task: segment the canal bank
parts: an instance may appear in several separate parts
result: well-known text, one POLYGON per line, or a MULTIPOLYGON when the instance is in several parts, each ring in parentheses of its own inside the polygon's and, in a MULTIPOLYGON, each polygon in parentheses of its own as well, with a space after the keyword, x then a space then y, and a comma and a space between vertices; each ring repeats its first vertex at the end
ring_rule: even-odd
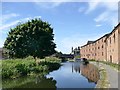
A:
POLYGON ((119 88, 120 89, 118 86, 119 86, 118 83, 118 75, 120 72, 119 72, 115 69, 113 68, 109 65, 104 64, 99 62, 91 62, 93 61, 89 62, 95 65, 99 68, 101 78, 100 79, 98 82, 98 85, 97 83, 96 88, 119 88), (101 83, 106 83, 104 85, 101 83), (102 87, 102 85, 103 85, 103 86, 102 87))
POLYGON ((60 64, 62 64, 62 65, 59 69, 49 72, 48 74, 43 76, 44 77, 40 77, 43 75, 38 75, 40 74, 30 76, 22 77, 16 79, 10 80, 12 79, 8 80, 4 80, 3 83, 4 88, 6 87, 15 89, 16 88, 47 88, 45 87, 50 88, 95 88, 96 85, 98 80, 99 80, 99 72, 97 68, 92 64, 89 64, 85 65, 80 62, 65 62, 60 64))

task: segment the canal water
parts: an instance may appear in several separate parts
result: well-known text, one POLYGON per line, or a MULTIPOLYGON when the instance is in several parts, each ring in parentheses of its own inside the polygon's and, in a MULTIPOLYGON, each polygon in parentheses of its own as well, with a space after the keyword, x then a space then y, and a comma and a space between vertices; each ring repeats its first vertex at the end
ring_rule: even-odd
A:
POLYGON ((97 68, 92 64, 89 64, 85 65, 78 61, 74 62, 67 62, 61 63, 62 65, 59 69, 51 72, 48 75, 44 76, 40 75, 30 76, 23 77, 13 80, 5 80, 2 82, 3 86, 3 88, 94 88, 96 86, 97 82, 99 79, 99 72, 97 68))

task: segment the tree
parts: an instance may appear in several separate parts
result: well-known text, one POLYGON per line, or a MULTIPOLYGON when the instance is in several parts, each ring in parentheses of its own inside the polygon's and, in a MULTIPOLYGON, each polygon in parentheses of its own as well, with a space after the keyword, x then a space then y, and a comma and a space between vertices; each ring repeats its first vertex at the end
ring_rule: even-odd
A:
POLYGON ((57 58, 61 58, 62 54, 63 56, 62 52, 60 52, 56 51, 55 55, 57 58))
POLYGON ((21 23, 14 28, 10 30, 9 34, 8 32, 8 37, 7 37, 5 42, 4 44, 4 48, 8 49, 9 51, 9 55, 12 57, 18 58, 22 58, 26 57, 30 55, 34 57, 34 58, 38 57, 39 58, 44 58, 46 56, 53 55, 51 54, 55 53, 56 44, 53 42, 54 38, 53 29, 48 22, 45 22, 40 19, 36 19, 38 18, 30 20, 28 22, 21 24, 21 23))

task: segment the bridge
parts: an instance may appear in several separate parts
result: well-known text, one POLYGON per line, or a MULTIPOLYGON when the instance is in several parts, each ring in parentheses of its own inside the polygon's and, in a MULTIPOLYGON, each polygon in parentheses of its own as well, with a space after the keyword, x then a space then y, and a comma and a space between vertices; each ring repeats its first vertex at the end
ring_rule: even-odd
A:
POLYGON ((74 59, 74 55, 72 54, 62 54, 60 58, 64 59, 62 60, 67 59, 74 59))

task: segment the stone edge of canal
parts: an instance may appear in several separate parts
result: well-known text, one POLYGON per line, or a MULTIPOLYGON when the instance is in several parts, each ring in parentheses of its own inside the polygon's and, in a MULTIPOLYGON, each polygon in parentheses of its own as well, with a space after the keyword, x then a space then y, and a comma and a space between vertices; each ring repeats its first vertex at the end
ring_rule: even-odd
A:
POLYGON ((110 85, 108 81, 108 78, 106 70, 101 66, 103 65, 99 65, 98 67, 97 62, 94 62, 90 61, 90 63, 94 65, 98 68, 100 76, 100 78, 97 83, 95 87, 96 88, 109 88, 110 85))

